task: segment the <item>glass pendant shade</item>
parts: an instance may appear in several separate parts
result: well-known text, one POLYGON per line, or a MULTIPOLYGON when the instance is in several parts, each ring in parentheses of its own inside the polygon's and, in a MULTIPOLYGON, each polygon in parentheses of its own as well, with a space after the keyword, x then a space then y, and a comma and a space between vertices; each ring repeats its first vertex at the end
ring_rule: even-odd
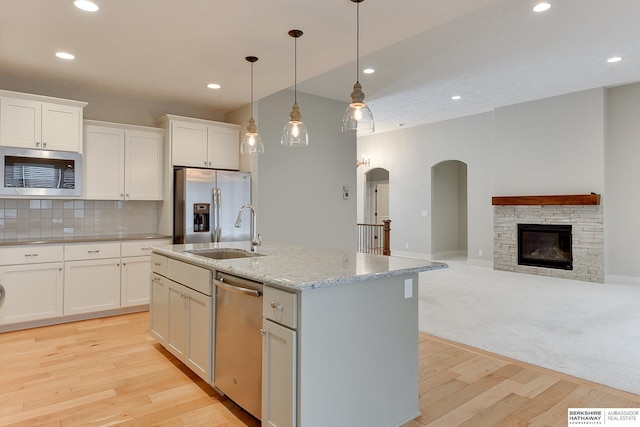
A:
POLYGON ((247 132, 244 137, 241 144, 240 152, 244 154, 260 154, 264 153, 264 146, 260 136, 257 132, 257 127, 252 116, 249 121, 249 125, 247 127, 247 132))
POLYGON ((284 126, 281 142, 282 145, 291 146, 308 146, 308 133, 305 125, 301 120, 301 116, 298 105, 294 103, 290 116, 290 121, 284 126))
POLYGON ((281 145, 296 147, 309 146, 308 133, 306 127, 302 121, 299 107, 297 103, 297 38, 302 36, 303 32, 300 30, 291 30, 287 33, 295 39, 294 50, 294 103, 291 110, 288 123, 284 127, 281 140, 281 145))
POLYGON ((253 63, 257 62, 258 58, 254 56, 249 56, 244 59, 251 63, 251 93, 250 116, 247 128, 247 132, 242 141, 240 147, 240 152, 243 154, 260 154, 264 153, 264 146, 260 136, 257 132, 257 126, 253 117, 253 63))
POLYGON ((356 83, 354 86, 354 90, 351 95, 351 99, 352 101, 347 108, 344 115, 342 125, 342 132, 349 134, 356 134, 361 135, 375 132, 375 126, 372 113, 368 106, 363 102, 364 98, 360 84, 356 83))

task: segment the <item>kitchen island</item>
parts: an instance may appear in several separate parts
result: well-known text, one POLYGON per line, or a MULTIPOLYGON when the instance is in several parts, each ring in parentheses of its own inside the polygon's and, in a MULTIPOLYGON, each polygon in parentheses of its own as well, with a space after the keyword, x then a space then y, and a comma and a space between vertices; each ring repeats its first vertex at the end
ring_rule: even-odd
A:
POLYGON ((256 414, 265 426, 285 427, 344 426, 400 426, 419 415, 418 402, 418 272, 446 268, 446 264, 423 260, 337 251, 268 242, 260 247, 258 255, 249 253, 250 242, 224 243, 174 245, 152 248, 151 333, 170 351, 213 386, 216 381, 215 358, 216 351, 214 334, 216 318, 215 289, 216 277, 226 274, 263 284, 262 325, 256 333, 262 332, 261 412, 256 414), (180 315, 171 314, 171 307, 180 307, 180 315), (180 297, 180 302, 171 301, 171 294, 180 297))

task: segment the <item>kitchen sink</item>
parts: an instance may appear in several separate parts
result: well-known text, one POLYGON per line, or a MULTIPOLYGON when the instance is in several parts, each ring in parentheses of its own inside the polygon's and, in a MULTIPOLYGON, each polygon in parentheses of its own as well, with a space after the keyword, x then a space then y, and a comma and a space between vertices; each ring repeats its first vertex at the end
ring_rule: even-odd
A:
POLYGON ((219 248, 221 249, 218 249, 186 250, 185 252, 195 255, 209 258, 219 260, 242 258, 252 257, 263 256, 263 254, 256 253, 247 251, 240 249, 219 248))

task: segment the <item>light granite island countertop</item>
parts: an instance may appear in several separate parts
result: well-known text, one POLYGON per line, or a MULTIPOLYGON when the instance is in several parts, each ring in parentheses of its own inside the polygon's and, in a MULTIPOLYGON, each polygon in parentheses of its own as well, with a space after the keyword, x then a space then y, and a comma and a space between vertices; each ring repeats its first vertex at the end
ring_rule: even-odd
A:
POLYGON ((400 427, 419 416, 418 274, 425 271, 446 268, 447 264, 425 260, 340 251, 268 242, 259 247, 258 256, 228 259, 213 259, 202 256, 204 252, 220 250, 231 251, 250 251, 250 242, 173 245, 153 247, 151 289, 151 334, 186 365, 216 388, 216 375, 227 375, 215 363, 217 352, 226 350, 216 344, 216 303, 223 304, 224 298, 217 302, 217 275, 223 273, 262 283, 262 324, 254 329, 262 334, 262 351, 259 344, 255 351, 261 354, 261 384, 257 384, 258 406, 250 412, 262 420, 262 426, 277 427, 400 427), (206 277, 194 285, 179 285, 177 277, 206 277), (171 338, 172 331, 179 331, 178 341, 187 348, 177 349, 171 338), (196 316, 189 316, 189 307, 209 311, 196 316), (172 306, 181 310, 184 305, 188 313, 171 313, 172 306), (209 355, 202 351, 202 343, 208 343, 209 355), (197 346, 191 352, 189 342, 197 346), (195 274, 183 273, 195 269, 195 274))
POLYGON ((197 252, 204 252, 214 249, 235 249, 243 251, 250 251, 250 242, 222 242, 217 243, 179 244, 152 248, 155 252, 176 259, 215 270, 237 275, 294 291, 298 291, 363 282, 375 279, 398 276, 432 270, 446 268, 447 264, 428 260, 341 251, 280 243, 265 243, 259 248, 257 256, 219 260, 199 256, 197 252))

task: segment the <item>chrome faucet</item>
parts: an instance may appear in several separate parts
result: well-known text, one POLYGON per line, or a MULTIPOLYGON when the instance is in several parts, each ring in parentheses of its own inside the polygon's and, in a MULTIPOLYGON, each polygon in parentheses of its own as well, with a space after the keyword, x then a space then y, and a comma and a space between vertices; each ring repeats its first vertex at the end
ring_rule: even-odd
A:
POLYGON ((246 208, 250 209, 252 220, 252 227, 251 248, 251 252, 258 253, 258 247, 262 244, 261 240, 260 235, 257 230, 257 217, 256 212, 253 206, 249 204, 245 204, 240 208, 236 219, 235 226, 236 228, 240 228, 242 225, 242 219, 241 215, 243 210, 246 208))

